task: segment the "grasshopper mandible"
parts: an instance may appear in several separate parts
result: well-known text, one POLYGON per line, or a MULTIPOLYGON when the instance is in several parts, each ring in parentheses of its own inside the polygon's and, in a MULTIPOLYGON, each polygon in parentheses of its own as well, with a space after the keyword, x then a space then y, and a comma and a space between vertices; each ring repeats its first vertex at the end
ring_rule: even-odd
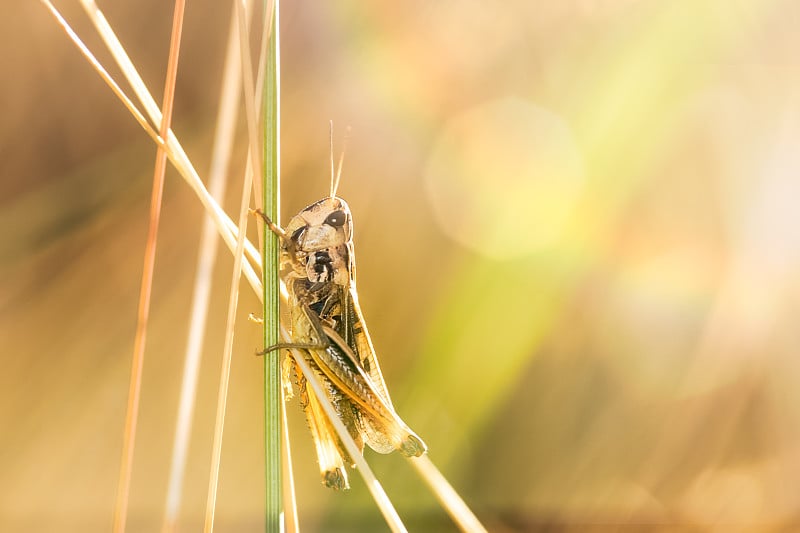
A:
MULTIPOLYGON (((331 160, 331 195, 306 207, 291 219, 285 229, 275 224, 262 212, 257 212, 281 243, 280 275, 288 291, 292 341, 268 347, 261 354, 287 348, 296 348, 311 366, 343 423, 362 452, 365 443, 375 451, 385 454, 397 450, 407 456, 419 456, 426 452, 426 444, 396 415, 357 299, 352 217, 348 204, 336 195, 341 169, 341 160, 334 180, 331 160)), ((290 355, 284 361, 284 380, 287 384, 293 367, 296 375, 300 401, 306 416, 316 448, 323 484, 334 489, 348 489, 349 485, 345 465, 352 462, 312 389, 307 386, 306 379, 290 355)))

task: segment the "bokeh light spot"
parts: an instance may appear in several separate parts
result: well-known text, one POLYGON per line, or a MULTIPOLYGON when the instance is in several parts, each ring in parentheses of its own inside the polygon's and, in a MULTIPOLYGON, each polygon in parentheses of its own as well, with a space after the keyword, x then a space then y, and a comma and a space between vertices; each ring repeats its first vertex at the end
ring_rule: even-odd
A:
POLYGON ((450 119, 440 133, 432 149, 425 171, 427 192, 442 230, 454 240, 482 254, 495 258, 509 258, 527 255, 551 244, 560 237, 573 208, 585 178, 583 160, 566 123, 561 117, 528 101, 516 98, 505 98, 472 108, 450 119))

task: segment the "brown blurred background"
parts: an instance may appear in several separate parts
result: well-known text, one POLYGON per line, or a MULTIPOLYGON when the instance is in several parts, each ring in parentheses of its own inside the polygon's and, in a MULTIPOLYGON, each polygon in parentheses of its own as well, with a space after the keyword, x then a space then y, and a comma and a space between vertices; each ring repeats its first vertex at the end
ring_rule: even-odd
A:
MULTIPOLYGON (((800 105, 800 5, 790 0, 643 0, 333 2, 285 1, 282 16, 283 220, 328 191, 328 119, 334 119, 339 146, 346 126, 352 127, 340 191, 354 212, 361 302, 398 412, 428 443, 431 457, 492 531, 643 530, 790 531, 800 527, 800 368, 796 319, 800 310, 800 105)), ((111 527, 155 148, 38 2, 17 2, 1 16, 0 246, 0 531, 106 531, 111 527)), ((171 168, 166 184, 131 497, 129 531, 157 531, 162 519, 202 211, 189 188, 171 168)), ((252 355, 259 344, 258 328, 244 320, 259 304, 244 285, 230 393, 216 524, 218 532, 263 530, 262 362, 252 355)), ((173 126, 203 178, 207 173, 230 8, 229 2, 188 2, 173 126)), ((197 531, 202 523, 230 272, 229 253, 220 250, 180 523, 181 531, 197 531)), ((289 407, 301 525, 304 531, 370 531, 386 529, 357 474, 350 493, 333 493, 320 485, 310 438, 296 402, 289 407)), ((161 98, 172 11, 170 1, 100 2, 155 96, 161 98)), ((401 457, 366 455, 412 531, 446 531, 454 528, 401 457)), ((57 4, 112 73, 117 74, 76 1, 57 4)), ((245 129, 241 123, 226 208, 236 210, 244 165, 245 129)))

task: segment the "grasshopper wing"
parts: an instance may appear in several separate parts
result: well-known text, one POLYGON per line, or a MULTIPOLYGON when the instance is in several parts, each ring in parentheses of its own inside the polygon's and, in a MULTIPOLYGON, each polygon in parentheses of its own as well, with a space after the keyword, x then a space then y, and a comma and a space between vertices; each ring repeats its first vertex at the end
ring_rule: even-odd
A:
POLYGON ((326 369, 332 374, 328 376, 356 407, 356 426, 366 444, 379 453, 389 453, 397 449, 406 455, 419 456, 427 450, 422 440, 403 422, 394 410, 367 331, 361 318, 357 300, 353 299, 349 292, 350 298, 343 307, 351 311, 344 314, 342 331, 348 339, 348 342, 335 330, 326 326, 322 327, 331 344, 324 354, 317 354, 327 360, 316 362, 327 374, 326 369))

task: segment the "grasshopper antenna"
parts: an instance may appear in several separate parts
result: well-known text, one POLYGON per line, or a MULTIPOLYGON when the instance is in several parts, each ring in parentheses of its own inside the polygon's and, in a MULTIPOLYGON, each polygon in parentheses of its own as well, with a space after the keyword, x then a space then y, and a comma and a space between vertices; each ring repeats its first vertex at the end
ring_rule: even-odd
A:
POLYGON ((334 179, 333 170, 333 163, 332 128, 332 120, 331 122, 331 175, 332 179, 331 188, 331 197, 335 197, 341 177, 342 167, 350 132, 350 127, 347 128, 344 141, 341 155, 338 163, 338 167, 334 179))
POLYGON ((333 143, 333 121, 331 118, 329 124, 330 162, 331 179, 330 186, 330 196, 331 198, 335 197, 336 192, 338 188, 338 179, 336 179, 334 172, 334 166, 333 143))

